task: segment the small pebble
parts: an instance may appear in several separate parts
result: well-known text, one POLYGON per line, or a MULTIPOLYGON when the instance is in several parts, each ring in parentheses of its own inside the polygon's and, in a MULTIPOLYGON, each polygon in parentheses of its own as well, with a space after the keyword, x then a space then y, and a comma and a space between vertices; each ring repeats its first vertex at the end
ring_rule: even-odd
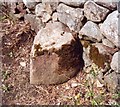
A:
POLYGON ((71 88, 68 86, 65 87, 66 91, 67 90, 71 88))
POLYGON ((98 88, 103 87, 103 83, 102 85, 99 80, 96 80, 96 83, 97 87, 100 87, 98 88))
POLYGON ((26 66, 26 62, 20 62, 20 64, 23 68, 24 67, 26 66))
POLYGON ((71 86, 73 88, 79 86, 81 84, 76 83, 72 83, 71 86))

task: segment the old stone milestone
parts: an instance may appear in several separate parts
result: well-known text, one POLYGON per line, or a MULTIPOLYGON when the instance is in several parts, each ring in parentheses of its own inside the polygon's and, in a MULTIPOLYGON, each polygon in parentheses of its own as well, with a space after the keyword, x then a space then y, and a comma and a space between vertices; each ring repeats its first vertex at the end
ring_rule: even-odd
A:
POLYGON ((36 36, 34 42, 33 47, 32 45, 31 58, 30 79, 30 83, 35 84, 57 84, 62 83, 68 80, 72 77, 78 72, 79 72, 82 66, 83 61, 82 58, 82 47, 81 45, 78 37, 74 37, 74 34, 70 33, 70 31, 68 27, 59 22, 57 22, 51 23, 51 22, 47 24, 46 27, 41 29, 36 36))

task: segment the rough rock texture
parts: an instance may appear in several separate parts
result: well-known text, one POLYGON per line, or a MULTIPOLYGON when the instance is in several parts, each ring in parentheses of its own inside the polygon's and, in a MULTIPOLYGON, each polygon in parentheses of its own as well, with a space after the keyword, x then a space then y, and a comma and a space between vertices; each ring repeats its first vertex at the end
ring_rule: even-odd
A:
POLYGON ((102 40, 103 36, 101 33, 99 28, 98 25, 91 21, 88 21, 82 28, 79 33, 81 35, 89 37, 87 38, 93 41, 98 41, 98 42, 102 40))
POLYGON ((120 85, 119 80, 120 82, 119 78, 120 79, 118 76, 120 76, 120 75, 118 75, 114 72, 111 73, 104 76, 104 80, 107 86, 109 91, 114 92, 118 91, 119 88, 120 90, 120 85))
POLYGON ((28 14, 26 16, 25 14, 25 19, 30 23, 32 31, 33 30, 35 30, 35 32, 37 32, 45 25, 41 22, 43 21, 39 18, 35 16, 37 15, 28 14))
POLYGON ((93 43, 90 47, 90 51, 89 54, 90 58, 93 62, 94 63, 99 67, 102 68, 102 72, 108 72, 110 69, 110 63, 112 59, 112 55, 117 51, 118 51, 117 47, 116 49, 112 48, 109 47, 104 45, 101 43, 96 43, 94 45, 93 43))
POLYGON ((93 44, 93 45, 98 48, 99 52, 103 54, 111 54, 111 55, 115 53, 115 52, 119 50, 116 48, 115 49, 102 44, 103 43, 97 43, 93 44))
POLYGON ((104 45, 105 45, 109 47, 114 48, 115 46, 112 42, 107 39, 103 38, 105 39, 102 39, 103 46, 104 45))
POLYGON ((84 67, 85 72, 87 67, 91 66, 92 62, 90 59, 89 53, 91 53, 89 51, 90 41, 86 40, 80 40, 81 43, 83 47, 83 53, 84 67))
POLYGON ((117 14, 118 16, 118 11, 116 11, 112 12, 111 14, 109 14, 107 18, 104 22, 100 27, 100 29, 103 34, 106 38, 112 42, 118 47, 120 47, 120 43, 118 41, 118 19, 117 14))
POLYGON ((111 52, 114 52, 115 50, 108 47, 100 43, 96 43, 90 46, 90 53, 89 54, 90 58, 93 62, 94 63, 99 67, 101 67, 103 70, 106 66, 106 63, 109 64, 111 60, 112 54, 111 56, 111 52))
POLYGON ((117 9, 120 14, 120 2, 118 2, 118 4, 117 9))
POLYGON ((88 53, 84 51, 83 54, 84 65, 84 69, 85 69, 92 64, 92 61, 90 59, 89 54, 86 54, 88 53))
POLYGON ((105 3, 105 0, 94 0, 97 4, 101 5, 111 10, 113 10, 117 8, 117 2, 115 1, 114 3, 114 0, 109 0, 108 2, 106 1, 105 3))
POLYGON ((56 11, 57 8, 60 1, 61 0, 42 0, 42 3, 45 4, 49 4, 54 12, 55 11, 56 11))
POLYGON ((96 4, 95 2, 91 1, 87 1, 84 5, 84 13, 88 20, 90 20, 94 22, 99 22, 105 19, 106 15, 108 14, 109 10, 96 4))
POLYGON ((41 29, 36 36, 34 42, 31 53, 31 59, 30 78, 30 83, 35 84, 57 84, 62 83, 68 80, 72 77, 78 72, 79 72, 82 66, 83 66, 82 53, 82 47, 81 45, 78 37, 74 37, 69 31, 68 27, 59 22, 55 22, 53 23, 48 23, 45 28, 41 29))
POLYGON ((27 8, 31 9, 35 9, 35 5, 39 2, 43 1, 41 0, 23 0, 23 1, 27 8))
POLYGON ((40 3, 36 5, 35 12, 36 16, 42 17, 41 18, 43 22, 47 22, 51 17, 52 11, 52 6, 51 8, 50 4, 46 3, 48 4, 43 3, 45 4, 42 3, 40 3))
POLYGON ((52 19, 53 22, 58 20, 58 13, 56 11, 54 14, 53 12, 52 19))
POLYGON ((88 0, 60 0, 60 2, 62 2, 66 4, 67 5, 78 7, 83 5, 85 2, 86 1, 88 0))
POLYGON ((118 73, 120 73, 120 58, 119 60, 120 56, 120 51, 119 51, 115 53, 112 58, 111 64, 110 64, 112 69, 118 73))
POLYGON ((68 6, 61 3, 58 7, 57 9, 58 15, 58 20, 66 25, 71 29, 69 30, 77 31, 78 32, 82 26, 82 21, 84 17, 83 14, 83 9, 77 8, 73 8, 68 6))

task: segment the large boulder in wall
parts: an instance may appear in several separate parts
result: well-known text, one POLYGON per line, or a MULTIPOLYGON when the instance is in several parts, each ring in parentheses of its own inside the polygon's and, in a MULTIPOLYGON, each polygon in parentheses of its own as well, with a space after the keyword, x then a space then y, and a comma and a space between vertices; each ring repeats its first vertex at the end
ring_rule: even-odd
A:
POLYGON ((67 81, 74 76, 79 72, 83 65, 82 53, 83 51, 82 46, 78 37, 71 33, 68 27, 67 27, 63 24, 59 22, 55 22, 51 23, 51 22, 47 24, 46 27, 41 29, 36 36, 32 47, 30 58, 30 83, 33 84, 46 84, 44 85, 53 84, 59 84, 67 81))

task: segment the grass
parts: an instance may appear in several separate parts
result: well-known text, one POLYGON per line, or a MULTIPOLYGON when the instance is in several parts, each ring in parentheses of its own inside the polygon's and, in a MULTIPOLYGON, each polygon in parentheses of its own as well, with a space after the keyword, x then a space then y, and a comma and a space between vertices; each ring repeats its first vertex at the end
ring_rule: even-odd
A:
MULTIPOLYGON (((86 77, 86 81, 85 81, 84 85, 86 88, 86 92, 84 96, 85 101, 89 101, 89 105, 94 106, 100 107, 98 106, 107 104, 105 100, 106 99, 110 99, 107 101, 111 100, 113 103, 111 104, 117 107, 120 107, 120 103, 119 105, 116 100, 120 98, 120 92, 116 93, 113 93, 107 92, 105 87, 99 87, 101 88, 96 87, 96 83, 97 77, 100 71, 100 69, 97 65, 93 64, 92 63, 91 68, 88 74, 90 76, 86 77), (109 97, 107 96, 109 93, 109 97), (96 92, 97 89, 97 94, 96 92)), ((81 96, 79 92, 75 97, 74 95, 74 103, 75 105, 79 105, 82 103, 80 102, 82 97, 81 96)))
POLYGON ((10 73, 7 69, 6 71, 2 71, 2 78, 3 80, 1 81, 5 81, 10 75, 10 73))
POLYGON ((11 25, 15 25, 17 20, 17 18, 13 15, 15 14, 11 13, 10 6, 5 3, 2 3, 0 6, 1 6, 0 13, 1 13, 0 16, 0 21, 8 20, 9 21, 11 25))
POLYGON ((10 89, 10 85, 4 83, 5 81, 6 80, 7 80, 10 75, 9 71, 7 69, 6 71, 2 71, 2 88, 3 92, 8 92, 10 89))
POLYGON ((2 84, 2 91, 5 92, 9 92, 10 90, 10 86, 6 84, 2 84))

